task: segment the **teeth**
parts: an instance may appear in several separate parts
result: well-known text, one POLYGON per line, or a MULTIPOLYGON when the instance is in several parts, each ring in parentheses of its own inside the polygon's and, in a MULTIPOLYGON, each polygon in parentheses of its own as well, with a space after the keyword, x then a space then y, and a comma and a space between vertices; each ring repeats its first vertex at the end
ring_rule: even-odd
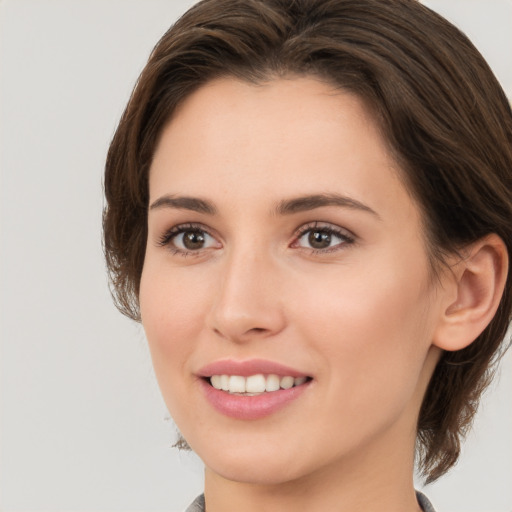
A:
POLYGON ((266 390, 267 392, 276 391, 280 389, 280 380, 278 376, 273 374, 272 374, 267 377, 266 386, 266 390))
POLYGON ((252 395, 275 391, 282 389, 289 389, 295 386, 299 386, 307 381, 307 377, 299 377, 295 378, 291 376, 287 376, 279 377, 278 375, 272 374, 266 376, 262 374, 257 374, 247 377, 232 375, 224 375, 213 375, 210 379, 211 385, 216 389, 226 391, 237 394, 248 394, 252 395))
POLYGON ((290 389, 294 384, 294 378, 289 376, 284 376, 286 377, 282 377, 280 381, 280 387, 284 389, 290 389))
POLYGON ((220 383, 221 385, 221 389, 224 391, 229 391, 229 376, 227 375, 221 375, 220 383))
POLYGON ((245 393, 246 391, 246 379, 243 377, 234 375, 229 377, 229 391, 232 393, 245 393))
POLYGON ((221 385, 222 377, 221 375, 213 375, 210 380, 213 387, 217 389, 222 389, 222 383, 221 385))
POLYGON ((294 379, 294 386, 298 386, 306 382, 307 378, 308 377, 299 377, 294 379))
POLYGON ((266 385, 265 377, 261 374, 257 374, 247 378, 245 386, 246 388, 246 392, 251 393, 261 393, 265 391, 266 385))

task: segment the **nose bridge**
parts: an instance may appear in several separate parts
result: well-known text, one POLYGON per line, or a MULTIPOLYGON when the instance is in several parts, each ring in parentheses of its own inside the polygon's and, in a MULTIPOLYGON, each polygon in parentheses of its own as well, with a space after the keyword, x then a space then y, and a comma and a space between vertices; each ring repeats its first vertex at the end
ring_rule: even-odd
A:
POLYGON ((256 248, 253 243, 229 250, 220 272, 218 289, 212 308, 210 322, 214 331, 224 337, 236 341, 242 341, 254 337, 270 336, 280 331, 284 325, 284 318, 280 299, 279 286, 278 267, 270 251, 260 247, 256 248))

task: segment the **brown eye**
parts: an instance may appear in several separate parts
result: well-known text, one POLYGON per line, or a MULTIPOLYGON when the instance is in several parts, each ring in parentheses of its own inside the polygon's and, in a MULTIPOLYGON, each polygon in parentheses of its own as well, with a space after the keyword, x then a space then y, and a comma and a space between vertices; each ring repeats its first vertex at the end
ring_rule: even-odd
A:
POLYGON ((332 226, 317 226, 313 225, 310 227, 305 225, 293 246, 320 252, 330 252, 343 246, 354 242, 354 238, 347 232, 341 228, 339 228, 332 226))
POLYGON ((331 239, 332 237, 330 233, 323 231, 318 230, 316 231, 310 231, 308 235, 308 242, 311 247, 315 249, 323 249, 328 248, 331 244, 331 239))
POLYGON ((188 231, 183 233, 182 238, 182 243, 184 247, 189 250, 195 250, 203 248, 205 241, 205 234, 200 231, 195 230, 193 231, 188 231))
POLYGON ((164 240, 164 245, 169 245, 174 246, 174 248, 181 252, 196 252, 217 246, 217 240, 204 230, 197 228, 186 227, 180 228, 178 232, 173 233, 164 240))

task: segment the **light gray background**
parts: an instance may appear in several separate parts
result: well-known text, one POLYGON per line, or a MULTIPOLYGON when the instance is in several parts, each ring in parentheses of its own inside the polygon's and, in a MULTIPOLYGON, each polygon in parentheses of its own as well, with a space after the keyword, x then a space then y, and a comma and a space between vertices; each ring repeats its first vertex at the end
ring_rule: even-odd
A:
MULTIPOLYGON (((4 512, 109 511, 181 511, 202 488, 202 464, 192 455, 180 455, 170 447, 176 435, 156 385, 142 329, 121 316, 112 306, 107 288, 101 248, 102 171, 107 147, 134 83, 156 41, 193 0, 0 0, 0 82, 1 292, 0 399, 1 415, 0 510, 4 512)), ((512 504, 512 354, 504 360, 501 378, 484 400, 475 431, 466 444, 461 462, 446 478, 426 490, 440 512, 511 512, 512 504)), ((448 16, 466 31, 488 59, 511 97, 512 93, 512 2, 508 0, 430 0, 428 4, 448 16)))

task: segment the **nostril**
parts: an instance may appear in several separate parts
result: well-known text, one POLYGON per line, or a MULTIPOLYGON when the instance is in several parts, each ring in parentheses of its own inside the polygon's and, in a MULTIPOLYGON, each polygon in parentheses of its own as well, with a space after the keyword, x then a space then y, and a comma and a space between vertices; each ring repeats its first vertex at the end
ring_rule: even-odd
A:
POLYGON ((266 332, 266 329, 262 328, 253 328, 248 331, 248 332, 257 333, 261 333, 266 332))

